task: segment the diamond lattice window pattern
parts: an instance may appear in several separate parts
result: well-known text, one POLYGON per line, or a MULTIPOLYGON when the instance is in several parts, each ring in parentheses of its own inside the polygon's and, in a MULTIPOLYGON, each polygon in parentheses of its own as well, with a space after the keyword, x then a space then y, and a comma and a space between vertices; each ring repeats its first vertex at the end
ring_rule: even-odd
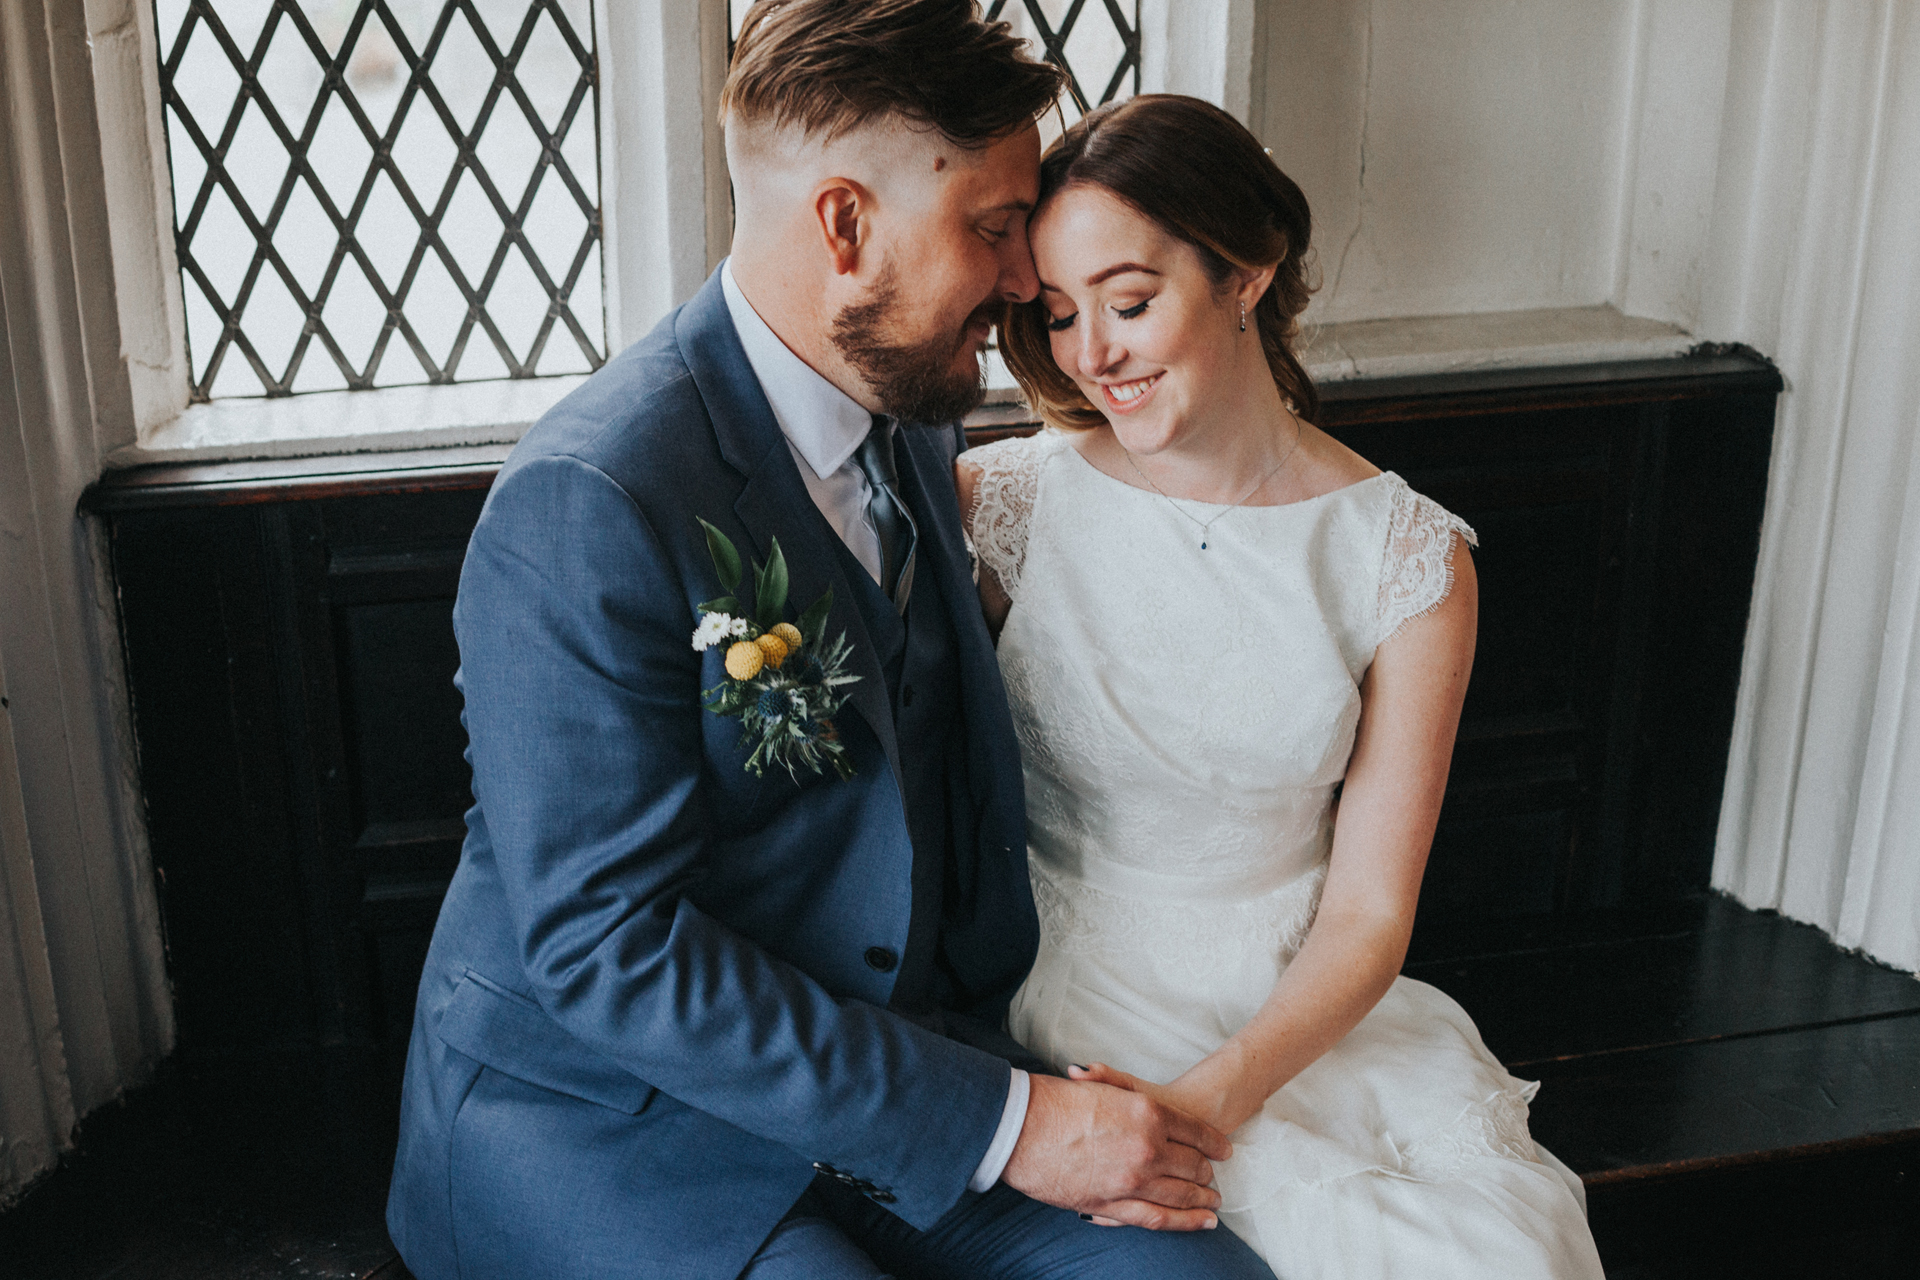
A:
POLYGON ((156 0, 178 251, 186 294, 192 400, 588 372, 604 361, 597 139, 597 82, 591 0, 156 0))
MULTIPOLYGON (((1068 95, 1060 107, 1069 125, 1094 107, 1139 93, 1140 51, 1138 0, 1018 0, 994 0, 985 7, 989 20, 1003 19, 1069 74, 1068 95)), ((1042 130, 1050 142, 1053 129, 1042 130)))

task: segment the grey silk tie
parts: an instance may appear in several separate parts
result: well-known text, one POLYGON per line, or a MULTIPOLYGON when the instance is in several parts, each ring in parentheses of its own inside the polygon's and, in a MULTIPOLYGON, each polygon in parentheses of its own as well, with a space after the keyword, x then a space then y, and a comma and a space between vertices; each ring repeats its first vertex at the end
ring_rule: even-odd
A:
POLYGON ((900 496, 892 435, 893 421, 884 415, 875 415, 869 434, 854 456, 870 485, 868 510, 881 545, 882 565, 880 584, 901 614, 905 614, 913 582, 918 529, 900 496))

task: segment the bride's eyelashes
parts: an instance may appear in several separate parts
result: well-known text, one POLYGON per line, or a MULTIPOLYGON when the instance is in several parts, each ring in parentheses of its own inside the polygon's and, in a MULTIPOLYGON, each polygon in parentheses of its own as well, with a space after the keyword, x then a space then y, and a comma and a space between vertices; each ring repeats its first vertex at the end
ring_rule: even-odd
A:
MULTIPOLYGON (((1115 315, 1121 319, 1126 320, 1137 318, 1147 311, 1151 298, 1126 308, 1113 308, 1115 315)), ((1063 332, 1072 327, 1078 312, 1061 317, 1048 319, 1047 326, 1050 332, 1063 332)))

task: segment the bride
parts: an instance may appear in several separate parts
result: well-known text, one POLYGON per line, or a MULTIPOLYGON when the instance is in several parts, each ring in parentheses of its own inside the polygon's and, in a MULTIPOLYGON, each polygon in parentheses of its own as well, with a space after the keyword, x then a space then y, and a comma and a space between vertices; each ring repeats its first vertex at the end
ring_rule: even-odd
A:
POLYGON ((1476 587, 1466 524, 1314 427, 1316 393, 1291 347, 1309 291, 1300 259, 1310 240, 1307 202, 1239 123, 1198 99, 1149 95, 1090 113, 1047 152, 1031 235, 1042 295, 1010 310, 1001 328, 1007 363, 1054 430, 964 453, 957 474, 1024 758, 1041 951, 1010 1012, 1011 1032, 1060 1071, 1149 1093, 1232 1134, 1235 1154, 1215 1167, 1222 1217, 1284 1277, 1601 1277, 1578 1178, 1528 1138, 1527 1103, 1536 1088, 1505 1073, 1458 1004, 1432 987, 1399 976, 1475 647, 1476 587))

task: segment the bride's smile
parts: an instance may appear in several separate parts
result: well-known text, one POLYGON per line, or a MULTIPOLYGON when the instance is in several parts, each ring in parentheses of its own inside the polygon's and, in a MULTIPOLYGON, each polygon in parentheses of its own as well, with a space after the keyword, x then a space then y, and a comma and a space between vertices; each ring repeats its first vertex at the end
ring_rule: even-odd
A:
POLYGON ((1161 374, 1154 375, 1117 384, 1111 383, 1102 384, 1103 393, 1109 408, 1116 412, 1131 412, 1140 407, 1142 399, 1150 393, 1160 380, 1161 374))

